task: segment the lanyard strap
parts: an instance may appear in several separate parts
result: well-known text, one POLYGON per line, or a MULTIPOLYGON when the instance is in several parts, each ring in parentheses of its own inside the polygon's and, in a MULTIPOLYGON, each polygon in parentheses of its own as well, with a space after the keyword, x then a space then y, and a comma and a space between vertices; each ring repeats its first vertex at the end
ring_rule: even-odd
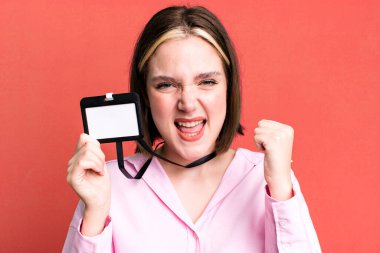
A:
MULTIPOLYGON (((186 168, 192 168, 198 166, 207 162, 216 157, 216 153, 215 151, 191 163, 187 165, 182 165, 172 161, 158 154, 152 150, 152 148, 147 145, 143 139, 137 139, 138 143, 150 154, 153 156, 155 156, 160 159, 175 165, 186 168)), ((144 174, 151 163, 152 157, 147 160, 138 172, 134 178, 125 168, 124 165, 124 159, 122 142, 116 142, 117 156, 118 165, 121 172, 129 179, 141 179, 144 174)))

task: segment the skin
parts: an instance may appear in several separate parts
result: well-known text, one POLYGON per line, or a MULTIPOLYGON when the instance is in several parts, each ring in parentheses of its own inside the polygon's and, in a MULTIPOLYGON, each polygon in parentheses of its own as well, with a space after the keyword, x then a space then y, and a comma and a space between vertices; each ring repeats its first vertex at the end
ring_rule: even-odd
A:
MULTIPOLYGON (((191 36, 189 38, 169 40, 161 45, 149 61, 149 71, 147 81, 147 92, 153 119, 162 137, 166 143, 160 152, 171 160, 178 161, 182 164, 187 164, 200 158, 212 152, 215 148, 215 143, 224 122, 226 114, 227 82, 223 67, 223 63, 215 48, 199 37, 191 36), (194 123, 199 121, 203 123, 193 127, 178 127, 178 122, 194 123)), ((192 169, 182 168, 162 161, 162 164, 175 189, 182 203, 194 222, 200 217, 216 190, 234 154, 233 149, 202 165, 192 169)))
POLYGON ((275 199, 281 201, 289 199, 293 196, 291 177, 291 164, 292 150, 294 135, 294 131, 292 127, 272 120, 260 120, 254 131, 254 140, 257 147, 265 153, 264 164, 264 176, 268 186, 271 196, 275 199))
POLYGON ((84 202, 85 207, 81 229, 82 234, 88 236, 94 236, 102 232, 107 217, 109 212, 111 195, 111 184, 109 175, 105 165, 105 156, 100 147, 100 143, 96 140, 86 134, 81 134, 78 141, 73 157, 68 161, 68 170, 67 181, 79 197, 84 202))
MULTIPOLYGON (((185 39, 176 39, 170 40, 161 45, 149 61, 149 72, 147 80, 147 93, 154 122, 166 143, 162 150, 163 154, 171 159, 187 164, 213 151, 216 140, 223 125, 226 113, 227 83, 222 61, 214 48, 202 39, 192 36, 185 39), (186 120, 194 123, 198 118, 206 121, 203 127, 203 136, 199 139, 195 137, 189 139, 178 133, 177 123, 186 120)), ((193 134, 199 133, 195 127, 185 130, 193 134)))
MULTIPOLYGON (((148 62, 149 68, 147 87, 148 98, 154 121, 157 127, 166 143, 159 152, 171 160, 182 164, 186 164, 206 155, 214 150, 216 140, 224 121, 226 110, 226 91, 227 86, 221 58, 215 49, 203 40, 197 37, 191 36, 185 39, 170 40, 162 44, 148 62), (187 126, 178 127, 178 122, 187 126), (197 126, 194 122, 203 122, 197 126)), ((81 134, 75 152, 68 164, 68 170, 67 181, 84 203, 85 207, 81 231, 85 236, 94 236, 102 232, 110 207, 111 182, 105 164, 105 158, 98 142, 86 134, 81 134)), ((264 174, 271 197, 279 201, 286 200, 292 197, 291 169, 291 158, 294 132, 291 127, 281 123, 269 120, 261 120, 254 132, 254 141, 257 147, 265 153, 264 166, 264 174)), ((201 215, 217 189, 224 174, 234 155, 234 150, 230 149, 207 163, 189 170, 161 161, 163 167, 171 181, 181 201, 192 220, 196 222, 201 215)))

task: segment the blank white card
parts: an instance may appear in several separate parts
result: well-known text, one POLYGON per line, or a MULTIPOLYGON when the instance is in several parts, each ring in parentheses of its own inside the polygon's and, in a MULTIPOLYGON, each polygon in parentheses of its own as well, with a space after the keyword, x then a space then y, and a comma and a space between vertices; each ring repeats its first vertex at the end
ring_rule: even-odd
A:
POLYGON ((137 121, 136 108, 134 103, 130 103, 128 104, 124 104, 114 105, 95 107, 86 108, 87 123, 89 131, 89 135, 97 139, 102 139, 124 137, 135 136, 139 135, 138 123, 137 121))

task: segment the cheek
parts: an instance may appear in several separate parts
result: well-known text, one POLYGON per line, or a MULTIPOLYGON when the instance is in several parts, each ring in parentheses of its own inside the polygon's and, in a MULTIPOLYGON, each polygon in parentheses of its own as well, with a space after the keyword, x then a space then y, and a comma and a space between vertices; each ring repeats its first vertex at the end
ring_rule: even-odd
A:
POLYGON ((159 96, 152 94, 148 94, 150 107, 153 119, 157 127, 161 126, 162 125, 166 123, 164 122, 169 122, 167 119, 170 113, 171 109, 170 99, 165 98, 165 96, 159 96))
POLYGON ((214 112, 217 116, 218 120, 220 120, 220 124, 223 124, 226 116, 226 112, 227 108, 226 99, 221 99, 224 97, 219 97, 214 103, 214 112))
POLYGON ((227 97, 226 91, 222 90, 218 92, 213 94, 208 94, 208 96, 205 96, 203 100, 204 101, 204 105, 207 106, 208 109, 207 109, 211 117, 218 120, 218 124, 223 124, 226 114, 226 106, 227 108, 226 95, 227 97))

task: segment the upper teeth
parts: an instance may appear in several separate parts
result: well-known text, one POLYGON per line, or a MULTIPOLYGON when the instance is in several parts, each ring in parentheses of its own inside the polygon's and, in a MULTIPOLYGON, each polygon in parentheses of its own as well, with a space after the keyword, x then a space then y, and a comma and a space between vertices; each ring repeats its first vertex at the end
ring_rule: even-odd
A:
POLYGON ((188 128, 196 126, 202 123, 204 121, 202 120, 198 120, 200 121, 186 122, 177 122, 178 125, 184 127, 190 127, 188 128))

